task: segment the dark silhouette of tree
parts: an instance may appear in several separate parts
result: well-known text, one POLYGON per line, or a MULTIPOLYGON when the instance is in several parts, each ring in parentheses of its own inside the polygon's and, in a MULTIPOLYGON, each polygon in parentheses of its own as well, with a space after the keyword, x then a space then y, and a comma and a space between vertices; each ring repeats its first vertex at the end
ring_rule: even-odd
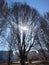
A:
POLYGON ((46 60, 46 56, 44 51, 42 47, 42 45, 45 45, 46 43, 45 43, 45 37, 43 36, 48 33, 46 33, 47 31, 46 31, 47 29, 46 29, 47 21, 45 21, 45 19, 42 18, 40 15, 34 8, 33 9, 29 7, 28 5, 25 4, 25 5, 24 4, 19 4, 19 3, 14 4, 13 8, 12 13, 14 15, 14 20, 12 20, 12 18, 11 18, 12 22, 10 22, 13 27, 13 28, 16 28, 14 29, 15 31, 13 34, 15 34, 17 41, 16 41, 16 45, 18 47, 19 55, 21 60, 22 60, 20 61, 22 65, 24 64, 25 65, 25 61, 26 61, 27 56, 32 47, 34 47, 33 45, 34 45, 35 42, 35 39, 42 49, 42 52, 46 60), (21 33, 21 26, 19 30, 19 25, 22 26, 22 25, 24 26, 24 25, 26 25, 30 28, 28 34, 27 31, 26 32, 23 32, 23 35, 22 35, 22 33, 21 33), (36 34, 38 37, 36 38, 36 34), (24 37, 22 38, 21 35, 24 37), (16 21, 14 22, 14 21, 16 21), (45 32, 45 34, 44 33, 45 32), (23 39, 21 40, 21 39, 23 39), (14 25, 15 24, 15 25, 14 25), (38 39, 38 40, 37 40, 38 39), (29 47, 29 48, 28 48, 29 47))
MULTIPOLYGON (((18 49, 19 52, 19 56, 21 60, 20 60, 21 65, 25 65, 25 62, 27 60, 27 56, 32 47, 33 47, 34 41, 35 40, 35 35, 36 35, 36 33, 39 26, 38 26, 38 22, 37 22, 39 18, 40 15, 38 13, 34 8, 33 9, 29 7, 28 5, 25 4, 19 4, 19 3, 18 4, 17 3, 16 4, 14 4, 12 12, 13 15, 12 16, 11 15, 9 16, 9 21, 11 25, 12 25, 13 33, 14 34, 16 42, 14 41, 14 44, 13 45, 16 45, 14 46, 15 49, 18 49), (28 27, 27 29, 28 29, 28 31, 23 31, 23 33, 22 33, 21 27, 23 25, 23 26, 27 26, 28 27), (19 28, 20 25, 20 28, 19 28), (13 16, 15 16, 13 17, 13 16), (15 19, 13 20, 13 19, 15 19), (29 28, 31 28, 29 29, 29 28), (16 47, 15 46, 16 46, 16 47)), ((12 44, 14 39, 12 40, 12 44)), ((23 27, 22 27, 23 28, 23 27)), ((17 51, 17 50, 16 51, 17 51)))
POLYGON ((8 5, 5 1, 6 0, 0 0, 0 17, 2 17, 7 18, 5 17, 9 14, 9 10, 8 5))
POLYGON ((9 10, 8 5, 5 1, 6 0, 0 0, 0 28, 3 28, 0 30, 0 34, 1 33, 3 29, 6 22, 7 22, 6 19, 10 12, 10 8, 9 10))
POLYGON ((43 40, 45 44, 48 49, 49 52, 49 25, 48 21, 49 23, 48 16, 49 15, 45 15, 44 17, 40 19, 41 24, 41 28, 42 28, 44 33, 43 34, 43 40))
POLYGON ((7 11, 8 7, 7 8, 5 4, 5 7, 3 7, 4 3, 4 0, 3 1, 2 3, 2 0, 1 1, 0 6, 1 4, 0 8, 1 6, 1 12, 4 11, 0 16, 1 17, 5 18, 4 17, 7 19, 3 19, 8 22, 4 22, 5 24, 2 23, 3 26, 4 24, 4 28, 1 32, 1 35, 4 34, 5 37, 9 44, 9 50, 10 48, 9 54, 8 65, 10 65, 11 59, 12 56, 10 55, 12 54, 11 51, 11 50, 15 50, 15 51, 20 58, 20 61, 21 65, 25 65, 25 61, 27 61, 27 56, 32 49, 33 51, 32 47, 33 49, 35 45, 36 46, 37 43, 40 47, 42 52, 45 59, 47 60, 47 58, 44 51, 43 47, 44 45, 46 49, 47 48, 49 51, 49 26, 47 22, 48 19, 49 22, 49 18, 47 19, 48 15, 47 14, 46 18, 44 18, 38 13, 39 12, 35 10, 37 9, 32 8, 26 4, 16 3, 14 3, 13 7, 12 5, 12 9, 10 13, 9 14, 9 10, 8 9, 7 11), (8 27, 10 31, 7 36, 6 38, 6 34, 3 33, 2 34, 3 30, 6 31, 7 29, 8 27), (8 10, 8 14, 7 12, 8 10))
MULTIPOLYGON (((0 0, 0 36, 3 36, 5 40, 6 40, 5 43, 6 43, 7 40, 7 37, 8 37, 9 40, 9 37, 7 35, 8 32, 6 32, 7 29, 6 27, 7 27, 7 21, 6 18, 7 18, 7 16, 9 15, 10 12, 10 8, 8 7, 8 4, 5 2, 5 0, 0 0), (6 36, 7 36, 7 37, 6 36)), ((10 52, 11 50, 9 51, 9 59, 10 59, 10 54, 12 53, 10 52)), ((8 60, 8 65, 10 65, 10 61, 8 60)))

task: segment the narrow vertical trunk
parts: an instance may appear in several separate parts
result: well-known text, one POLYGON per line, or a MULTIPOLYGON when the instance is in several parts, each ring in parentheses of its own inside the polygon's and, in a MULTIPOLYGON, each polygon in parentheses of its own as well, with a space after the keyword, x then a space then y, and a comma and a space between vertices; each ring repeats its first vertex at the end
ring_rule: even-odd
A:
POLYGON ((8 61, 8 65, 10 65, 10 50, 9 52, 8 61))
POLYGON ((25 57, 24 50, 21 54, 20 59, 21 57, 21 62, 20 60, 21 65, 25 65, 25 57))
POLYGON ((9 51, 8 63, 8 65, 10 65, 11 61, 11 51, 9 51))
POLYGON ((21 65, 25 65, 25 60, 23 59, 21 59, 21 65))

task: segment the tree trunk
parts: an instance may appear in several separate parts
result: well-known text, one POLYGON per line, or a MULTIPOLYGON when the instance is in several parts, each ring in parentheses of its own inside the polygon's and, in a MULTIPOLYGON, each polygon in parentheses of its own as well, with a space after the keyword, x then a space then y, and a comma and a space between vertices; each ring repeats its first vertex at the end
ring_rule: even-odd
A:
POLYGON ((20 63, 22 64, 20 65, 25 65, 25 60, 23 58, 20 63))
POLYGON ((9 51, 8 63, 8 65, 10 65, 11 61, 11 55, 12 51, 9 51))
POLYGON ((21 65, 25 65, 25 54, 23 53, 21 53, 20 59, 21 57, 21 62, 20 60, 21 65))

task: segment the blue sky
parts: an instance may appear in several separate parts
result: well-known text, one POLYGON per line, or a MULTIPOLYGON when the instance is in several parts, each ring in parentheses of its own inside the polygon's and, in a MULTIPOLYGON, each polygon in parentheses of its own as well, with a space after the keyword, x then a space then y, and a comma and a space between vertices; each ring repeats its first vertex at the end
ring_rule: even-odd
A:
POLYGON ((46 13, 44 12, 49 12, 49 0, 5 0, 8 2, 9 6, 10 6, 12 2, 17 2, 26 3, 32 7, 36 8, 39 12, 41 14, 46 13))

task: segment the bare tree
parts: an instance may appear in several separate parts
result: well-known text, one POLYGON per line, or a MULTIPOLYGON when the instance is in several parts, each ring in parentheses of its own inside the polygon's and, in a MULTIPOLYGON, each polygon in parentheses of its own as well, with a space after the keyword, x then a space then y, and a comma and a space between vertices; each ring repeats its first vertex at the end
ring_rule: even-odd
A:
POLYGON ((22 3, 22 5, 18 3, 19 4, 15 4, 13 7, 13 10, 12 11, 15 17, 15 21, 16 19, 15 23, 17 27, 15 27, 16 32, 18 32, 16 34, 17 38, 17 42, 20 56, 21 60, 21 64, 23 65, 23 62, 25 65, 25 62, 24 62, 26 59, 27 55, 33 46, 35 42, 35 39, 37 42, 37 44, 38 42, 42 50, 43 56, 44 54, 45 59, 47 59, 47 58, 44 51, 42 46, 46 45, 45 48, 47 47, 48 49, 48 42, 49 44, 48 40, 49 36, 47 39, 47 33, 48 35, 47 31, 48 31, 46 26, 48 25, 46 20, 42 17, 40 15, 33 7, 33 9, 29 7, 29 6, 25 4, 24 6, 22 3), (29 28, 29 32, 27 31, 24 32, 23 30, 23 34, 21 28, 22 24, 24 28, 24 25, 29 27, 27 29, 29 28), (36 38, 36 34, 38 36, 37 39, 36 38), (19 29, 19 27, 20 27, 20 28, 19 29), (16 30, 16 29, 17 29, 18 30, 16 30), (40 40, 37 40, 38 39, 40 40), (47 40, 47 41, 46 42, 46 40, 47 40))
POLYGON ((12 44, 15 45, 14 47, 16 50, 17 51, 18 49, 20 59, 22 59, 20 61, 21 65, 25 65, 25 61, 27 60, 27 56, 29 52, 33 46, 35 40, 35 36, 39 27, 39 22, 38 22, 40 14, 39 16, 38 12, 33 8, 33 9, 29 7, 29 6, 25 4, 26 5, 22 4, 24 5, 19 4, 15 4, 13 7, 12 14, 14 14, 9 16, 9 21, 12 26, 14 37, 15 35, 15 39, 14 44, 13 43, 14 38, 12 41, 12 44), (13 18, 13 16, 14 16, 14 17, 13 18), (15 43, 15 41, 16 41, 16 42, 15 43))
POLYGON ((45 17, 44 15, 44 17, 40 19, 42 32, 43 32, 42 35, 43 40, 45 44, 48 49, 49 52, 49 22, 48 24, 49 20, 48 21, 47 16, 45 17))
POLYGON ((1 33, 4 27, 4 26, 6 23, 7 22, 6 19, 10 12, 10 8, 9 10, 8 5, 5 1, 6 0, 0 0, 0 33, 1 33))
POLYGON ((8 5, 5 1, 6 0, 0 0, 0 17, 7 18, 5 17, 9 14, 9 10, 8 5))
MULTIPOLYGON (((36 10, 37 9, 31 8, 27 5, 26 4, 14 3, 12 10, 10 14, 10 15, 7 16, 7 19, 5 19, 7 22, 5 25, 6 30, 8 26, 9 30, 10 28, 10 32, 9 32, 7 37, 6 38, 7 42, 8 40, 9 45, 9 49, 11 50, 15 50, 15 51, 18 55, 20 57, 20 61, 21 65, 25 65, 25 61, 27 60, 27 56, 30 51, 34 49, 31 48, 33 48, 35 44, 39 44, 40 48, 41 47, 43 55, 44 55, 45 59, 47 59, 44 50, 43 52, 43 47, 45 44, 45 47, 49 49, 49 35, 48 37, 49 33, 48 35, 49 30, 47 28, 47 24, 48 26, 47 21, 48 20, 46 20, 42 17, 41 16, 36 10)), ((11 52, 9 52, 9 54, 8 65, 10 65, 11 57, 11 52)), ((1 33, 2 35, 2 32, 1 33)))

